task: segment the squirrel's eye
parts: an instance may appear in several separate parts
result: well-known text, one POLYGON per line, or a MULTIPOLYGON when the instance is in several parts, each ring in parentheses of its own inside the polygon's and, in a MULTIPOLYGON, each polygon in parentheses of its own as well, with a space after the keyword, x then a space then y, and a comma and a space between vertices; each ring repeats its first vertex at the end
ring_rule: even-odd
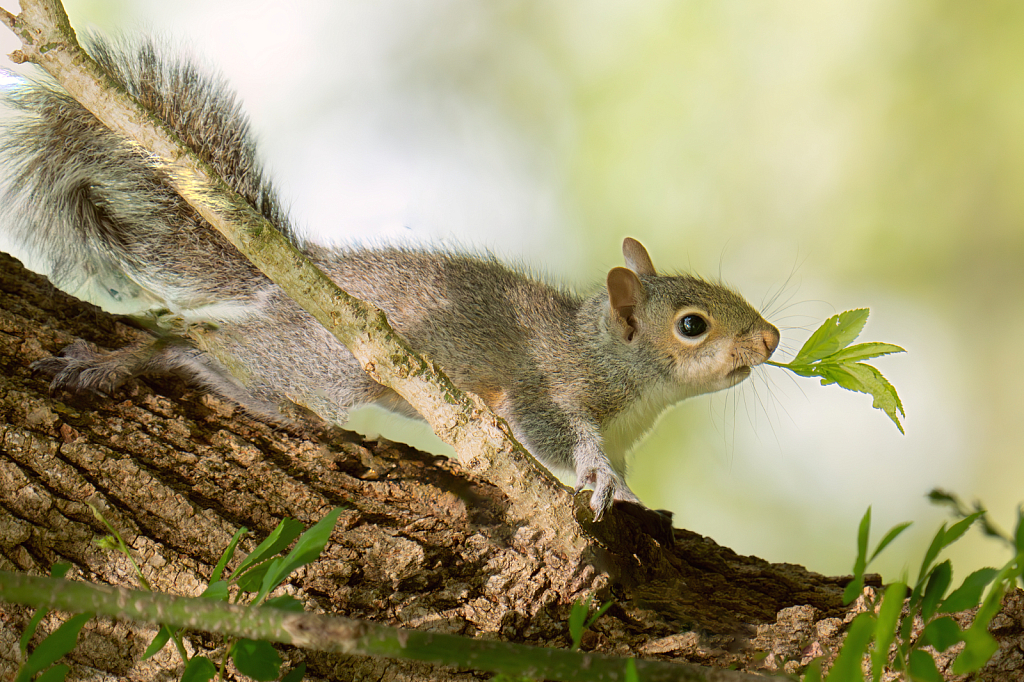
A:
POLYGON ((681 317, 677 324, 680 334, 685 337, 692 338, 700 336, 707 331, 708 327, 707 321, 699 315, 692 314, 681 317))

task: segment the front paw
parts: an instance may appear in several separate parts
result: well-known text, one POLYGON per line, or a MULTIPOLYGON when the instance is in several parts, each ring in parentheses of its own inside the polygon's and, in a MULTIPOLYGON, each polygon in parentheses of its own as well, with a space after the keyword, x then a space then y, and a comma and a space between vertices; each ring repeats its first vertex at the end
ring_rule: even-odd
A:
POLYGON ((594 522, 600 521, 616 500, 631 502, 643 506, 639 499, 628 487, 623 479, 609 466, 598 466, 587 468, 577 473, 577 484, 573 494, 577 494, 588 485, 592 485, 593 491, 590 501, 590 506, 594 514, 594 522))
POLYGON ((49 389, 51 394, 66 391, 73 394, 91 394, 109 397, 130 378, 131 373, 117 363, 107 361, 104 355, 81 339, 64 348, 58 355, 34 362, 31 366, 32 371, 50 379, 49 389))

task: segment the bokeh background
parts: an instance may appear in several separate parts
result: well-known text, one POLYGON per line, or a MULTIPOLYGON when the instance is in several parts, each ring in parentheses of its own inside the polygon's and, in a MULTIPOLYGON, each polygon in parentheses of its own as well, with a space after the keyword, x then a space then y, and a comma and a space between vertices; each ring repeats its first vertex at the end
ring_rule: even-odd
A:
MULTIPOLYGON (((632 486, 650 506, 675 510, 677 523, 742 552, 838 575, 852 568, 858 519, 872 505, 876 540, 895 522, 914 520, 913 528, 873 565, 889 579, 915 574, 925 547, 946 514, 923 497, 936 485, 983 502, 1009 531, 1024 493, 1022 382, 1024 363, 1024 3, 854 0, 745 2, 558 0, 471 2, 467 0, 353 1, 67 0, 73 26, 110 33, 158 32, 220 70, 238 89, 262 143, 264 157, 297 219, 316 239, 339 242, 397 240, 487 248, 563 282, 592 287, 620 260, 621 238, 630 234, 647 244, 657 266, 718 277, 734 286, 783 329, 784 347, 791 355, 825 316, 859 306, 873 309, 863 339, 902 344, 909 353, 876 362, 898 389, 907 410, 905 437, 863 396, 768 368, 732 392, 690 400, 667 413, 635 455, 632 486)), ((977 567, 1005 562, 1006 550, 974 530, 950 552, 959 579, 977 567)), ((433 447, 429 433, 404 419, 361 417, 362 428, 433 447)), ((0 46, 5 55, 17 44, 3 31, 0 46)))

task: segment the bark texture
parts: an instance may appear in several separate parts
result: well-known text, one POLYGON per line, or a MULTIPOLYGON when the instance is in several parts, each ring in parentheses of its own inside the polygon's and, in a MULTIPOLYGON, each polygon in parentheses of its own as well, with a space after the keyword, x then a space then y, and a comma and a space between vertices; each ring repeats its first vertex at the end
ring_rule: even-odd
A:
MULTIPOLYGON (((305 603, 307 609, 425 630, 567 647, 571 601, 592 592, 615 605, 583 639, 583 649, 751 670, 796 670, 816 655, 835 653, 856 610, 841 606, 844 577, 824 577, 801 568, 738 555, 706 538, 677 528, 674 546, 664 546, 644 531, 639 520, 617 510, 599 529, 598 560, 584 563, 567 558, 545 542, 553 534, 529 525, 509 527, 502 520, 509 501, 495 488, 467 474, 456 462, 388 442, 363 442, 354 435, 319 443, 251 421, 219 397, 200 395, 176 381, 136 381, 110 399, 49 396, 45 380, 32 376, 29 365, 80 338, 114 349, 145 333, 62 294, 6 256, 0 258, 0 568, 45 574, 54 561, 71 562, 70 578, 137 587, 127 559, 92 543, 106 532, 85 503, 96 505, 128 542, 154 590, 196 596, 203 590, 222 549, 241 525, 253 531, 240 548, 249 552, 285 515, 311 525, 333 506, 346 507, 322 559, 299 573, 285 588, 305 603)), ((171 646, 147 662, 139 659, 157 627, 99 620, 89 623, 71 657, 73 679, 146 680, 179 679, 182 664, 171 646)), ((468 680, 486 677, 471 672, 398 661, 294 651, 282 652, 290 662, 306 661, 311 679, 468 680)), ((980 679, 1006 682, 1024 680, 1024 592, 1009 593, 991 629, 1002 647, 980 679)), ((31 614, 24 608, 0 603, 0 680, 7 680, 16 666, 18 639, 31 614)), ((221 642, 201 634, 188 637, 187 646, 215 657, 221 642)), ((36 641, 60 621, 52 616, 45 620, 36 641)))

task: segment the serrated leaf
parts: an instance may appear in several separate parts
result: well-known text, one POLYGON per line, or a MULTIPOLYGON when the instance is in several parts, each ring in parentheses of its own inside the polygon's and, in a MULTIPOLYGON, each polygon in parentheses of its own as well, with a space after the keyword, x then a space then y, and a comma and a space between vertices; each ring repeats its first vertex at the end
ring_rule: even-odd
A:
POLYGON ((946 531, 943 540, 943 548, 948 546, 960 538, 978 518, 985 514, 984 510, 973 513, 962 519, 956 523, 946 531))
POLYGON ((862 658, 870 643, 875 627, 875 620, 873 615, 869 613, 860 613, 852 621, 841 649, 828 675, 827 682, 862 682, 864 678, 861 666, 862 658))
POLYGON ((814 365, 823 385, 836 384, 848 390, 869 394, 873 397, 872 407, 879 409, 889 416, 901 433, 905 433, 899 417, 905 417, 904 408, 895 389, 875 367, 861 363, 853 364, 828 364, 814 365))
POLYGON ((893 541, 905 530, 912 525, 912 522, 903 522, 895 526, 888 531, 868 560, 868 564, 876 557, 893 541))
POLYGON ((161 650, 171 638, 171 630, 166 626, 161 626, 161 627, 157 634, 152 641, 147 647, 142 656, 142 660, 146 660, 161 650))
POLYGON ((76 645, 78 636, 83 626, 94 616, 90 613, 84 613, 72 617, 47 636, 31 653, 18 675, 15 682, 28 682, 34 675, 48 667, 73 650, 76 645))
POLYGON ((277 678, 283 661, 279 654, 270 643, 265 641, 246 639, 242 639, 237 641, 232 648, 231 657, 240 672, 261 682, 268 682, 277 678))
POLYGON ((925 627, 918 642, 919 646, 932 645, 938 652, 943 652, 950 647, 961 641, 962 633, 957 623, 950 616, 945 616, 933 620, 925 627))
POLYGON ((916 682, 945 682, 938 670, 933 657, 928 653, 920 649, 916 649, 911 652, 909 659, 908 670, 912 679, 916 682))
POLYGON ((982 568, 969 575, 958 588, 953 591, 942 603, 939 608, 939 612, 954 613, 973 608, 979 604, 985 588, 999 573, 998 569, 992 568, 982 568))
POLYGON ((926 621, 931 619, 950 584, 952 575, 951 563, 948 559, 935 567, 930 576, 922 597, 921 608, 922 618, 926 621))
POLYGON ((210 682, 218 671, 212 661, 206 657, 202 656, 195 656, 187 662, 181 678, 181 682, 210 682))
POLYGON ((861 332, 867 320, 869 313, 869 309, 858 309, 844 312, 828 318, 812 335, 803 346, 790 364, 795 365, 805 365, 826 357, 849 345, 861 332))
POLYGON ((256 598, 257 603, 265 597, 292 572, 318 559, 330 537, 338 518, 343 510, 339 507, 328 512, 325 517, 301 534, 292 550, 283 559, 272 561, 264 578, 260 590, 256 598))
POLYGON ((896 353, 907 352, 902 348, 893 344, 874 342, 868 342, 844 348, 822 359, 820 363, 850 363, 896 353))

